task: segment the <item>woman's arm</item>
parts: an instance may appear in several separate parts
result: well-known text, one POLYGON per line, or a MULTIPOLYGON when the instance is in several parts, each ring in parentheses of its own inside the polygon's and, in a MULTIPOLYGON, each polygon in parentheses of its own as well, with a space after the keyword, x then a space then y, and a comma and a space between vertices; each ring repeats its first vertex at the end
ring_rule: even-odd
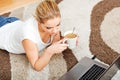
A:
POLYGON ((62 40, 60 40, 60 41, 53 44, 47 48, 43 54, 39 56, 38 53, 37 45, 33 42, 30 40, 26 39, 22 41, 22 43, 26 53, 26 55, 33 68, 37 71, 39 71, 43 69, 49 62, 51 57, 56 53, 60 53, 61 52, 67 48, 67 44, 61 44, 62 40))
POLYGON ((39 56, 38 57, 38 52, 37 45, 33 42, 27 39, 26 39, 22 41, 22 43, 26 53, 26 55, 33 68, 38 71, 43 69, 48 63, 52 55, 53 54, 47 54, 47 53, 46 51, 43 55, 39 56))

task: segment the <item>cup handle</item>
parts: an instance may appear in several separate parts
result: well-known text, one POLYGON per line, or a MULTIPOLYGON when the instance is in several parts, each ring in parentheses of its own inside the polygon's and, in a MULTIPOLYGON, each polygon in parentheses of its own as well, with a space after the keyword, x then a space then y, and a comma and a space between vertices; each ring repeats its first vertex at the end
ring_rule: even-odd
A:
POLYGON ((68 40, 66 39, 64 39, 62 43, 63 44, 68 40))

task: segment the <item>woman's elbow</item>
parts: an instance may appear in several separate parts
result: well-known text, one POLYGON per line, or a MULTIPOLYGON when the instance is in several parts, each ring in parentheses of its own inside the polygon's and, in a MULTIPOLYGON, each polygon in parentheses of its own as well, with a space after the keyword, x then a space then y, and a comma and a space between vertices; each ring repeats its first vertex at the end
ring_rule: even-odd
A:
POLYGON ((40 70, 41 72, 42 68, 37 66, 34 66, 33 68, 34 70, 39 72, 40 70))

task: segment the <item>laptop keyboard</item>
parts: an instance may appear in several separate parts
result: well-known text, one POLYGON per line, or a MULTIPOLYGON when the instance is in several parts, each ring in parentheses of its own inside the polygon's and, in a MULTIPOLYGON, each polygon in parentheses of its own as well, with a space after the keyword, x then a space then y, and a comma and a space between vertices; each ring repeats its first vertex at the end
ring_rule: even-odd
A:
POLYGON ((95 64, 82 76, 79 80, 96 80, 106 69, 95 64))

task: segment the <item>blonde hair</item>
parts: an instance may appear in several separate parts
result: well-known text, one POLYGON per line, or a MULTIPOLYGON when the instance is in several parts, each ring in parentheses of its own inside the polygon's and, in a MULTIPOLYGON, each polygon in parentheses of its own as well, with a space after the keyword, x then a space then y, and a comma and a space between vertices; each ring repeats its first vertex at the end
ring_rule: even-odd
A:
POLYGON ((53 19, 55 17, 61 17, 59 8, 58 7, 57 3, 53 0, 45 0, 41 2, 39 2, 41 3, 37 6, 35 14, 35 18, 41 23, 43 23, 48 20, 51 19, 53 19))

